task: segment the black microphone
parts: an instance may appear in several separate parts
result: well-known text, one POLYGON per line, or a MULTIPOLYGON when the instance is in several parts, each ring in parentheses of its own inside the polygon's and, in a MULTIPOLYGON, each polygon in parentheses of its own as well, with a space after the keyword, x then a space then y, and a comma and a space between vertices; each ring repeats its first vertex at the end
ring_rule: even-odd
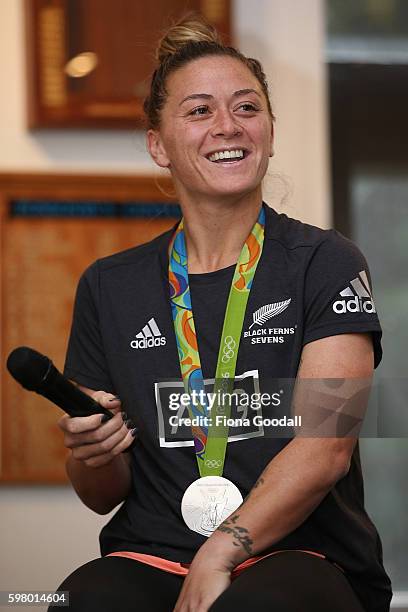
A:
POLYGON ((31 348, 22 346, 15 349, 11 352, 7 360, 7 368, 11 375, 27 390, 36 392, 49 400, 61 408, 72 417, 83 416, 89 416, 95 414, 105 414, 109 419, 113 417, 113 413, 106 409, 78 388, 60 373, 49 358, 31 348))

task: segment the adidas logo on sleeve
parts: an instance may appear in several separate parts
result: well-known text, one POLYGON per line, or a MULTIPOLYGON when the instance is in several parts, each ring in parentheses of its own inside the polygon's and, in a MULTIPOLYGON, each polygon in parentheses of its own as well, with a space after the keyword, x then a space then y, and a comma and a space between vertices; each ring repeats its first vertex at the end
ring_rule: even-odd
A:
POLYGON ((344 290, 340 291, 340 295, 347 299, 339 299, 333 303, 333 311, 337 314, 342 314, 348 312, 357 312, 376 313, 376 311, 366 272, 363 270, 359 272, 357 277, 351 280, 349 284, 344 290))
POLYGON ((154 318, 152 317, 139 333, 136 334, 136 339, 130 342, 130 346, 134 349, 143 349, 162 346, 166 344, 166 337, 162 335, 156 323, 154 318))

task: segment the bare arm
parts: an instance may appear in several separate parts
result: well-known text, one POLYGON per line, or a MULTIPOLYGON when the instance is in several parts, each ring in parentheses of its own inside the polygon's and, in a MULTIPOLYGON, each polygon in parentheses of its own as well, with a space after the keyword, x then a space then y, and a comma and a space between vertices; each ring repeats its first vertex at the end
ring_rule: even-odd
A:
POLYGON ((66 471, 75 491, 86 506, 99 514, 107 514, 127 497, 131 488, 131 471, 130 467, 131 455, 122 452, 131 445, 134 438, 131 431, 123 421, 120 409, 120 400, 114 399, 113 395, 100 391, 96 392, 80 386, 79 388, 116 414, 113 418, 105 423, 101 424, 101 415, 94 415, 87 417, 71 417, 64 415, 57 423, 64 433, 64 445, 72 450, 66 462, 66 471))
POLYGON ((66 464, 66 471, 77 494, 86 506, 97 513, 102 515, 108 513, 126 498, 130 491, 131 485, 131 476, 129 464, 129 457, 125 455, 120 455, 107 465, 97 468, 92 468, 88 467, 82 462, 74 459, 72 455, 68 457, 66 464))
MULTIPOLYGON (((335 438, 309 438, 295 437, 267 466, 243 504, 221 524, 197 553, 194 562, 199 565, 201 557, 204 563, 211 558, 219 558, 225 568, 231 569, 251 556, 258 553, 277 542, 305 521, 339 479, 347 474, 356 439, 351 437, 335 438)), ((343 334, 311 342, 304 347, 298 378, 345 378, 370 379, 373 371, 373 354, 370 334, 343 334)))

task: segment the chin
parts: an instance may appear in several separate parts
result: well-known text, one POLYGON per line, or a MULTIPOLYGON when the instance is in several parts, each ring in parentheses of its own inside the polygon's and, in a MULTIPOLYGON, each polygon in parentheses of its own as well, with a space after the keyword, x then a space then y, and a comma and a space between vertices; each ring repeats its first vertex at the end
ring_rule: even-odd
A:
POLYGON ((210 194, 218 196, 226 196, 231 195, 242 196, 253 192, 257 190, 260 185, 259 181, 256 183, 244 181, 240 183, 232 180, 230 184, 226 184, 220 185, 219 190, 214 184, 210 194))

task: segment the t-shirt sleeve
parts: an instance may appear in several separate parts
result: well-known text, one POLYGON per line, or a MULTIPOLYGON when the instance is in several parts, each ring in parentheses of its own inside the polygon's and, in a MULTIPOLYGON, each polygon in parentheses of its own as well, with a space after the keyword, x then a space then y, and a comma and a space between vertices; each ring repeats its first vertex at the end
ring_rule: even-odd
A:
POLYGON ((305 275, 304 296, 304 325, 303 344, 325 337, 345 333, 371 332, 374 352, 374 368, 378 366, 382 357, 382 348, 381 343, 382 331, 375 305, 370 273, 366 259, 358 247, 336 230, 330 230, 326 237, 316 248, 309 261, 305 275))
POLYGON ((97 262, 86 270, 80 279, 76 293, 72 323, 64 370, 64 376, 82 385, 95 390, 102 390, 115 393, 109 372, 109 369, 104 351, 102 337, 99 323, 98 306, 98 292, 99 282, 98 267, 97 262))

